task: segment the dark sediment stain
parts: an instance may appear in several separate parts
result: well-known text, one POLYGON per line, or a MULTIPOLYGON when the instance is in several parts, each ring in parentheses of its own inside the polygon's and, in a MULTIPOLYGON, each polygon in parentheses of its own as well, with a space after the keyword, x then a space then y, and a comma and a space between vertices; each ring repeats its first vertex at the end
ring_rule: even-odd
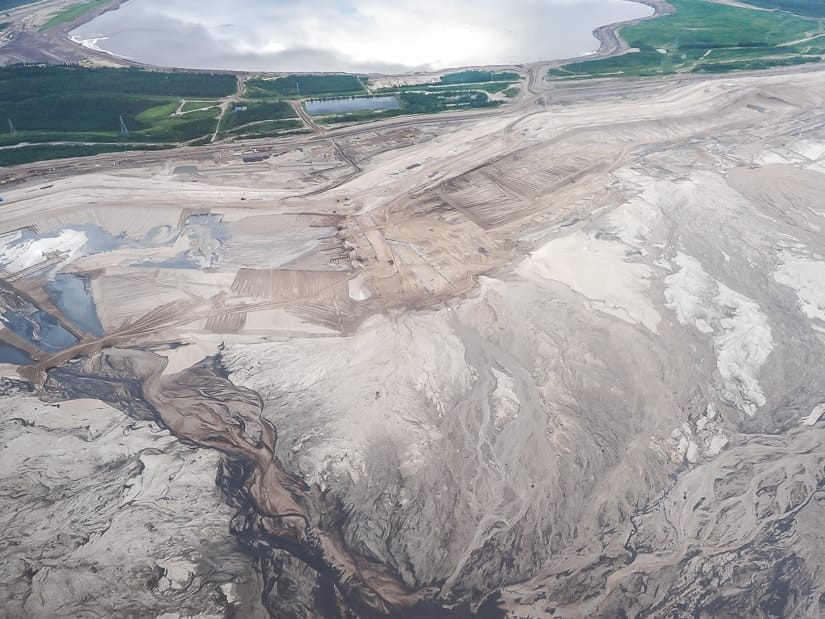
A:
POLYGON ((283 591, 298 587, 278 565, 297 557, 316 576, 309 600, 314 600, 312 612, 321 612, 321 617, 338 617, 418 619, 476 618, 497 619, 505 616, 493 596, 486 599, 476 611, 469 600, 440 600, 436 587, 410 591, 391 570, 373 560, 350 551, 342 539, 339 514, 331 515, 324 494, 287 471, 275 454, 276 428, 261 416, 263 403, 258 393, 234 385, 223 375, 216 358, 206 360, 182 373, 168 377, 161 376, 166 359, 145 351, 110 349, 90 358, 74 360, 48 372, 42 393, 54 399, 90 397, 100 399, 139 419, 153 418, 185 443, 223 453, 216 480, 228 503, 237 510, 229 526, 243 550, 256 558, 266 584, 263 602, 273 617, 294 617, 300 619, 307 608, 305 595, 285 605, 283 591))

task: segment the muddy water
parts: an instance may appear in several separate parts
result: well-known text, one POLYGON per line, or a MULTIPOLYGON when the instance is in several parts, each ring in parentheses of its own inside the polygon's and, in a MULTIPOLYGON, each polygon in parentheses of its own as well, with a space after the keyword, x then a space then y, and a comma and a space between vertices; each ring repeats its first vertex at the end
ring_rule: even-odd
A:
POLYGON ((189 215, 178 234, 170 234, 172 230, 153 229, 143 242, 161 245, 166 244, 171 246, 180 236, 189 239, 190 249, 182 252, 171 258, 159 261, 149 260, 144 260, 132 266, 155 268, 184 269, 198 269, 209 268, 215 265, 220 261, 221 255, 220 249, 224 242, 230 238, 230 234, 224 225, 221 216, 208 213, 189 215))
MULTIPOLYGON (((470 611, 468 600, 439 601, 435 589, 411 590, 389 569, 349 550, 342 538, 341 525, 345 516, 336 505, 327 504, 326 495, 286 470, 275 454, 277 429, 261 415, 263 403, 258 393, 232 384, 224 375, 216 359, 209 359, 179 374, 169 377, 161 376, 167 360, 147 351, 109 349, 91 358, 74 360, 48 373, 43 392, 54 400, 91 397, 103 400, 140 419, 152 418, 185 442, 221 452, 224 456, 217 478, 229 504, 239 509, 230 526, 242 548, 258 557, 264 566, 283 550, 304 562, 316 572, 321 591, 325 582, 332 586, 326 592, 328 606, 344 605, 363 618, 442 618, 499 617, 496 609, 479 615, 470 611)), ((272 616, 278 616, 277 609, 271 607, 272 616)))
POLYGON ((53 316, 36 308, 33 304, 19 299, 14 299, 14 305, 4 307, 0 319, 5 327, 18 337, 29 342, 44 352, 55 352, 71 346, 79 340, 62 326, 58 320, 53 316))
POLYGON ((0 363, 19 365, 27 365, 31 364, 35 361, 25 352, 4 342, 0 342, 0 363))
POLYGON ((58 274, 54 281, 48 283, 45 288, 52 302, 73 324, 86 333, 99 337, 104 336, 104 331, 97 314, 95 303, 91 291, 88 277, 71 274, 58 274))

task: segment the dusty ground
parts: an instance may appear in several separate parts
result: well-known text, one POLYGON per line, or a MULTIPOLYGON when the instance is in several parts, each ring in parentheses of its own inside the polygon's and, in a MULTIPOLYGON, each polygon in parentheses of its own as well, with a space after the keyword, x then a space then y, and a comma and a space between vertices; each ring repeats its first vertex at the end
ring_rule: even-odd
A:
MULTIPOLYGON (((218 476, 217 506, 189 500, 190 485, 152 485, 166 511, 151 520, 220 516, 236 542, 215 552, 236 567, 217 578, 197 541, 184 536, 156 552, 153 536, 141 554, 124 552, 146 536, 139 525, 105 546, 81 534, 72 553, 42 554, 40 537, 13 528, 2 556, 15 558, 0 575, 0 594, 34 617, 109 612, 100 596, 117 600, 123 617, 138 603, 148 616, 268 612, 273 617, 339 616, 345 606, 362 616, 616 617, 821 616, 823 558, 821 538, 825 377, 825 71, 812 70, 761 76, 567 85, 492 114, 407 119, 256 146, 271 157, 245 164, 246 148, 226 145, 9 170, 0 215, 4 372, 42 386, 36 395, 7 389, 2 435, 6 447, 32 433, 86 444, 72 465, 37 455, 37 470, 74 493, 74 510, 96 531, 113 520, 109 508, 95 511, 97 488, 79 480, 103 453, 151 454, 191 472, 190 486, 218 476), (112 552, 124 556, 119 589, 71 570, 80 551, 89 570, 111 570, 112 552), (140 424, 140 438, 111 439, 115 430, 82 430, 91 424, 140 424), (59 573, 68 599, 60 609, 50 599, 51 573, 59 573), (140 575, 149 566, 171 584, 147 589, 140 575), (60 418, 35 395, 54 401, 79 398, 60 418), (188 607, 163 592, 184 589, 188 607)), ((0 501, 43 521, 46 504, 22 481, 0 501)), ((100 482, 112 500, 134 483, 110 469, 100 482)), ((31 470, 12 450, 3 471, 31 470)))

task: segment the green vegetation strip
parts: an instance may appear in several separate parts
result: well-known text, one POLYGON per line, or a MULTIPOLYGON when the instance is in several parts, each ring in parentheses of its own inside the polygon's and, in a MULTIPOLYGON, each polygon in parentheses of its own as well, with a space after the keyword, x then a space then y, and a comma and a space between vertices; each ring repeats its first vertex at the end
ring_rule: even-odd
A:
POLYGON ((241 139, 256 139, 270 137, 278 137, 290 135, 309 133, 310 131, 304 129, 302 121, 292 120, 284 120, 282 121, 273 121, 270 123, 265 123, 257 124, 245 127, 246 132, 238 134, 234 137, 241 139))
POLYGON ((784 10, 799 15, 815 17, 825 17, 825 2, 822 0, 743 0, 743 2, 762 8, 784 10))
POLYGON ((248 96, 255 97, 268 97, 277 96, 297 98, 307 96, 326 94, 365 94, 363 79, 353 75, 314 75, 294 74, 273 79, 253 79, 246 82, 248 96))
POLYGON ((406 92, 400 95, 403 110, 408 113, 430 113, 439 112, 451 109, 495 107, 500 102, 490 100, 486 93, 478 91, 455 90, 436 93, 428 93, 406 92))
MULTIPOLYGON (((521 76, 514 72, 494 72, 474 70, 468 70, 442 75, 437 82, 400 86, 378 88, 374 94, 394 94, 399 95, 404 92, 449 93, 454 94, 459 91, 481 91, 491 94, 503 93, 514 86, 521 80, 521 76)), ((504 94, 506 97, 513 96, 504 94)))
POLYGON ((797 17, 786 13, 775 13, 723 5, 703 0, 670 0, 676 13, 622 28, 620 34, 631 48, 637 48, 639 52, 608 58, 573 63, 549 71, 550 77, 567 78, 628 76, 649 76, 687 72, 719 72, 760 69, 819 61, 825 39, 813 38, 809 44, 803 40, 825 34, 825 22, 797 17))
POLYGON ((486 83, 458 84, 450 85, 440 84, 442 83, 394 87, 388 87, 377 89, 374 94, 394 94, 402 92, 436 92, 465 90, 466 91, 481 90, 488 93, 493 94, 503 91, 512 85, 512 82, 490 82, 486 83))
POLYGON ((440 81, 441 84, 465 84, 489 82, 510 82, 517 81, 521 78, 517 73, 511 72, 494 72, 474 70, 469 70, 443 75, 440 81))
POLYGON ((0 11, 5 11, 25 5, 34 3, 39 0, 0 0, 0 11))
POLYGON ((37 29, 40 31, 45 31, 60 25, 72 22, 91 10, 98 8, 110 1, 108 0, 89 0, 87 1, 72 5, 55 14, 46 22, 37 29))
POLYGON ((196 110, 200 110, 206 108, 214 107, 219 105, 219 101, 186 101, 181 110, 183 112, 191 112, 196 110))
POLYGON ((63 145, 41 145, 20 147, 16 148, 0 149, 0 167, 4 167, 40 161, 67 158, 90 156, 104 153, 139 150, 161 150, 171 147, 152 145, 130 145, 112 144, 76 145, 67 144, 63 145))
POLYGON ((394 109, 388 109, 371 111, 367 110, 336 114, 321 117, 316 120, 319 124, 334 124, 358 122, 363 122, 407 114, 426 114, 465 109, 492 108, 502 104, 500 100, 491 100, 485 92, 478 90, 470 90, 459 89, 434 92, 420 92, 404 91, 396 94, 401 107, 394 109))

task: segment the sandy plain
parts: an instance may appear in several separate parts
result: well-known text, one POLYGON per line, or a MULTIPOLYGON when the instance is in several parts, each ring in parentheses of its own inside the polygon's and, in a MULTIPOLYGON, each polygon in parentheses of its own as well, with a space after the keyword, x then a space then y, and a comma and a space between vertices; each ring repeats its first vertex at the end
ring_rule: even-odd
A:
POLYGON ((1 616, 408 617, 822 616, 823 542, 821 538, 825 385, 825 70, 704 78, 544 85, 538 68, 519 103, 491 112, 407 118, 283 140, 39 164, 5 170, 0 228, 3 382, 1 514, 9 514, 0 580, 1 616), (269 158, 244 163, 252 150, 269 158))

